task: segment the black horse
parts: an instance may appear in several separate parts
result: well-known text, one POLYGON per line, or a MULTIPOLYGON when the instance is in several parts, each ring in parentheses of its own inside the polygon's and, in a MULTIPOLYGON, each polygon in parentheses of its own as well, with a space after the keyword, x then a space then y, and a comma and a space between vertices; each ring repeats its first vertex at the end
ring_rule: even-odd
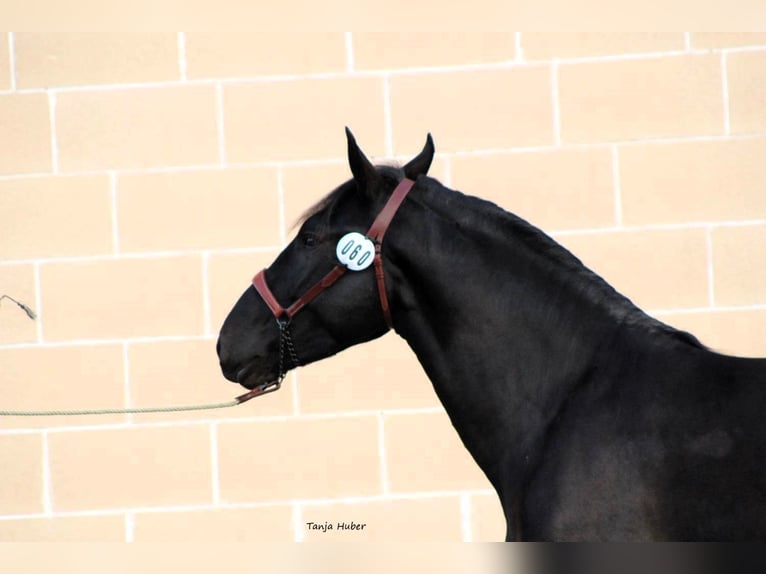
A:
POLYGON ((296 238, 242 295, 222 327, 217 347, 224 376, 249 388, 265 389, 281 379, 289 368, 316 361, 387 333, 389 316, 395 331, 406 340, 421 362, 463 443, 497 490, 507 521, 506 540, 766 540, 766 359, 735 358, 709 351, 694 336, 668 326, 648 316, 543 232, 491 203, 449 189, 426 175, 435 151, 430 136, 422 152, 402 168, 372 165, 347 131, 349 163, 353 176, 307 212, 296 238), (356 272, 345 268, 352 250, 376 264, 356 272), (388 201, 407 179, 416 181, 397 211, 388 201), (385 236, 367 231, 371 223, 384 210, 391 224, 385 236))

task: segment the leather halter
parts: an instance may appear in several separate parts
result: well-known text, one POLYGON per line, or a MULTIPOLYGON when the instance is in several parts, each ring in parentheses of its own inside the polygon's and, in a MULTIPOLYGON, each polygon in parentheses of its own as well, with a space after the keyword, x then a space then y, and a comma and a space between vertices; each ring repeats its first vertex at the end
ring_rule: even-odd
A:
MULTIPOLYGON (((415 182, 406 178, 401 180, 365 235, 374 243, 375 251, 373 263, 381 307, 385 321, 389 329, 393 327, 388 299, 386 291, 381 250, 383 238, 394 216, 415 182)), ((257 273, 252 281, 256 290, 267 305, 278 322, 289 322, 291 318, 323 292, 333 285, 348 270, 344 265, 336 264, 333 269, 311 287, 293 303, 286 308, 280 304, 269 287, 265 277, 265 269, 257 273)))

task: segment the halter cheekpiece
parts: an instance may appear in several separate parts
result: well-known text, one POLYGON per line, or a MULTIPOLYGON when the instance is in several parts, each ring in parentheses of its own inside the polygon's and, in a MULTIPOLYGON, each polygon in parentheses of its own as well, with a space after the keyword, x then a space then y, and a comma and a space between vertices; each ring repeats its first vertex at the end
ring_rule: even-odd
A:
MULTIPOLYGON (((262 384, 243 396, 248 398, 277 390, 289 369, 300 365, 290 334, 289 323, 296 314, 345 274, 348 269, 346 265, 338 263, 326 275, 304 292, 304 294, 286 308, 281 305, 269 287, 265 277, 265 269, 258 272, 252 280, 253 286, 272 312, 279 326, 280 334, 280 347, 279 374, 277 380, 262 384), (285 368, 285 351, 288 351, 291 367, 285 368)), ((374 244, 374 253, 373 264, 381 308, 384 319, 389 329, 393 326, 386 289, 381 252, 383 238, 393 218, 415 182, 406 178, 401 180, 364 236, 374 244)))

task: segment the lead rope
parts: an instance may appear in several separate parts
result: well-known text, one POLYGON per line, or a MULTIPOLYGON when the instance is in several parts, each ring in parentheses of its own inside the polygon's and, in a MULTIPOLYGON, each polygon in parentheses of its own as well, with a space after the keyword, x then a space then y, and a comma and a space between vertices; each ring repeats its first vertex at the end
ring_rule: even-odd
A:
MULTIPOLYGON (((179 412, 220 409, 233 407, 243 403, 252 392, 227 402, 207 404, 183 406, 155 407, 144 407, 112 409, 47 410, 43 411, 35 410, 0 410, 0 417, 69 416, 90 415, 127 414, 158 413, 165 412, 179 412)), ((278 320, 280 333, 279 356, 279 375, 277 381, 271 384, 276 388, 259 393, 264 394, 278 389, 291 368, 297 367, 301 364, 294 347, 289 327, 289 321, 278 320), (291 364, 290 368, 285 369, 285 349, 289 357, 291 364)))
POLYGON ((0 416, 14 416, 21 417, 44 416, 64 416, 87 415, 128 414, 154 413, 163 412, 175 412, 219 409, 231 407, 241 404, 242 401, 235 399, 227 402, 208 404, 184 406, 157 407, 135 408, 109 409, 56 410, 43 411, 23 410, 0 410, 0 416))

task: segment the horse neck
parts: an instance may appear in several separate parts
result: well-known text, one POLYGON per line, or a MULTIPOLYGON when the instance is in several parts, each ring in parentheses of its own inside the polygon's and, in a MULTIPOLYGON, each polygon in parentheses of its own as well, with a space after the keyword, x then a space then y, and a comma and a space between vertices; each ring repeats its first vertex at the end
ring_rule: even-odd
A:
POLYGON ((613 315, 599 308, 586 289, 578 288, 563 271, 508 229, 503 219, 510 216, 484 202, 442 189, 425 188, 406 201, 396 225, 387 236, 395 327, 416 353, 463 442, 496 487, 514 482, 507 473, 516 472, 523 481, 524 465, 534 465, 545 431, 569 393, 589 376, 597 352, 621 324, 613 315))

